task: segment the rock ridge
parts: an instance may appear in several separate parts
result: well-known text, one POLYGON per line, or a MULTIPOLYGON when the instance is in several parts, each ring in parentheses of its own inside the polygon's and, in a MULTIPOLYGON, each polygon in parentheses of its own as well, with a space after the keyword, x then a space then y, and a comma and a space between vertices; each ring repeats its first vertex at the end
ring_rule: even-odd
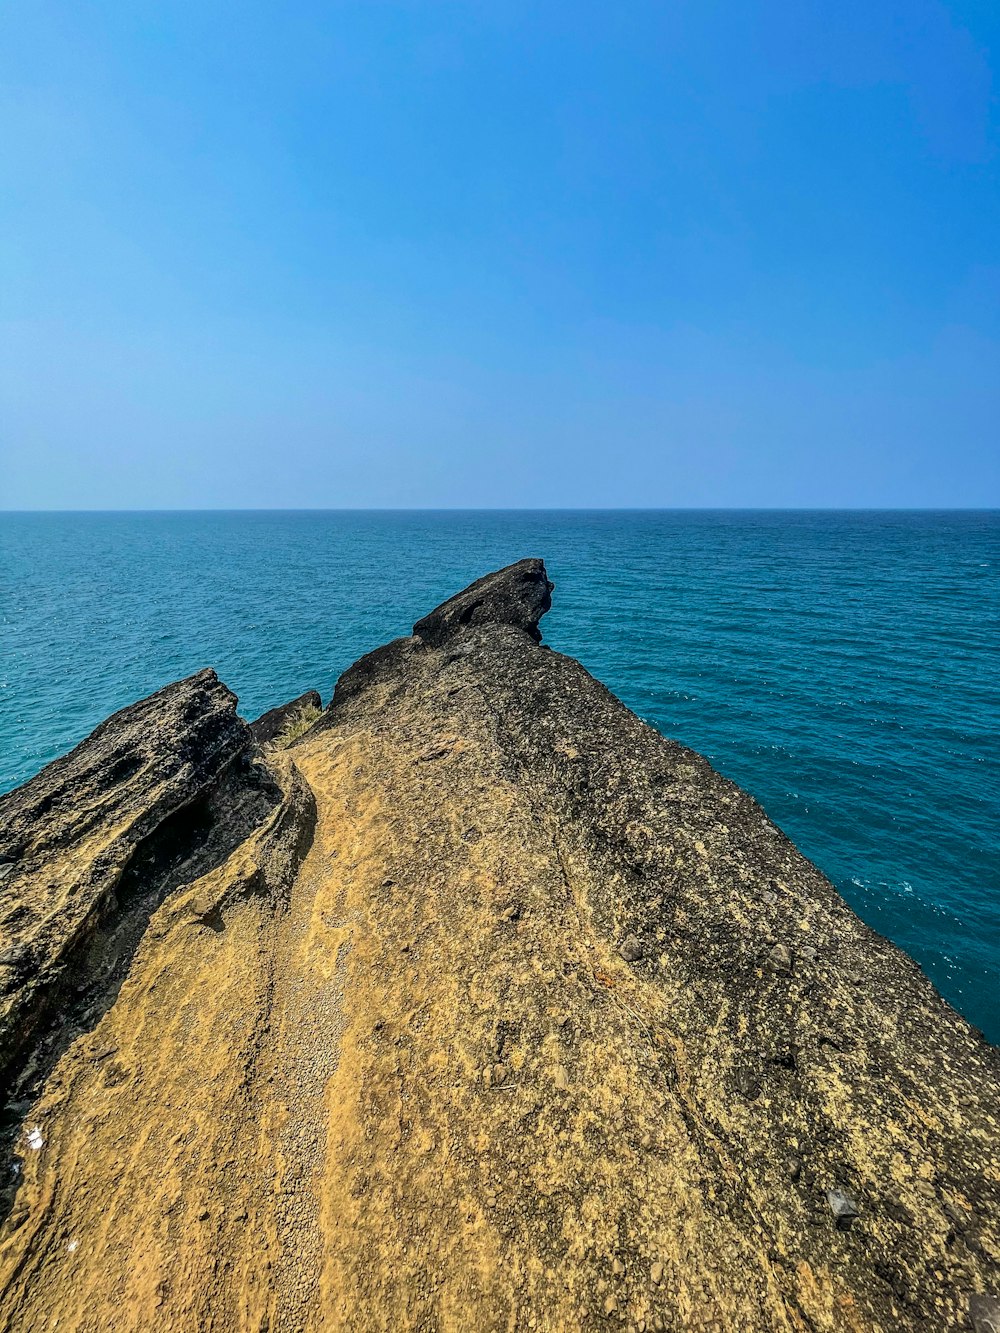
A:
MULTIPOLYGON (((755 803, 700 756, 645 725, 576 661, 539 646, 553 587, 540 560, 524 560, 484 577, 342 673, 323 717, 286 750, 261 749, 211 672, 117 715, 114 745, 94 734, 37 787, 4 798, 16 816, 16 894, 0 882, 0 919, 17 935, 19 903, 47 902, 53 884, 80 883, 95 901, 129 857, 146 898, 99 1004, 79 1011, 29 1082, 11 1145, 18 1182, 0 1244, 0 1328, 94 1330, 595 1329, 885 1333, 990 1328, 1000 1284, 1000 1058, 902 953, 867 927, 755 803), (79 819, 48 792, 84 793, 79 819), (99 776, 121 765, 118 789, 99 776)), ((75 964, 84 1002, 109 954, 107 939, 75 964)), ((27 1014, 38 998, 27 977, 11 1002, 27 1014)))
POLYGON ((209 668, 168 686, 135 705, 117 712, 66 756, 51 763, 26 784, 0 799, 0 958, 0 1077, 43 1013, 73 954, 118 905, 114 897, 130 864, 161 825, 193 806, 251 744, 249 728, 236 714, 236 698, 209 668))

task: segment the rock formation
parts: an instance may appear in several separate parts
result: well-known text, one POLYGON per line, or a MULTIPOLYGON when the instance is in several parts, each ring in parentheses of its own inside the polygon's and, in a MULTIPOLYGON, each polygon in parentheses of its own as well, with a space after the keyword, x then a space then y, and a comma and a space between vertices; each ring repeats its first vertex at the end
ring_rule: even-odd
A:
MULTIPOLYGON (((97 929, 118 926, 137 896, 146 898, 155 872, 151 863, 182 858, 189 852, 205 856, 207 811, 205 796, 250 744, 249 727, 236 716, 236 698, 211 671, 201 671, 112 716, 68 756, 48 766, 36 778, 3 799, 0 812, 0 1076, 45 1017, 97 929)), ((223 802, 222 817, 228 822, 233 812, 223 802)), ((91 979, 80 974, 75 980, 88 985, 91 979)), ((255 810, 244 836, 260 814, 255 810)), ((232 848, 221 845, 219 860, 232 848)))
POLYGON ((695 754, 644 725, 578 664, 538 643, 551 588, 541 561, 522 561, 480 581, 345 672, 322 718, 288 750, 261 750, 213 673, 202 673, 116 715, 75 751, 0 802, 3 1041, 11 1189, 0 1247, 0 1327, 12 1330, 576 1330, 988 1330, 1000 1292, 1000 1059, 904 955, 865 926, 752 800, 695 754))

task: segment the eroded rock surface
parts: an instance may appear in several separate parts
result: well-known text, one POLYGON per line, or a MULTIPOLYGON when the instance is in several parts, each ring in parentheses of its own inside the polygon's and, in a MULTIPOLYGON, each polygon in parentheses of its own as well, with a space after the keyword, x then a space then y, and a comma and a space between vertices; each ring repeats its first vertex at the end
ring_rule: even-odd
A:
POLYGON ((416 623, 413 633, 430 647, 440 647, 462 630, 481 625, 493 626, 508 625, 521 629, 535 641, 540 643, 539 621, 551 605, 552 584, 540 559, 526 559, 478 580, 416 623))
POLYGON ((0 1079, 41 1019, 83 941, 118 912, 129 890, 129 866, 137 866, 150 839, 173 816, 175 844, 166 851, 171 856, 185 850, 184 810, 194 822, 204 813, 194 805, 250 744, 249 727, 236 716, 236 697, 219 681, 214 671, 205 670, 113 715, 67 756, 49 765, 25 785, 0 800, 0 1079))
MULTIPOLYGON (((288 751, 242 761, 272 793, 221 857, 165 889, 111 1004, 68 1044, 18 1123, 19 1187, 0 1247, 0 1314, 10 1329, 397 1329, 874 1330, 972 1328, 1000 1289, 999 1054, 947 1006, 911 961, 865 926, 754 803, 695 754, 646 727, 577 663, 538 646, 538 625, 552 590, 540 560, 492 574, 344 673, 323 721, 288 751)), ((18 892, 57 878, 70 845, 35 832, 43 850, 18 892)), ((214 790, 219 803, 250 789, 233 768, 214 790)))

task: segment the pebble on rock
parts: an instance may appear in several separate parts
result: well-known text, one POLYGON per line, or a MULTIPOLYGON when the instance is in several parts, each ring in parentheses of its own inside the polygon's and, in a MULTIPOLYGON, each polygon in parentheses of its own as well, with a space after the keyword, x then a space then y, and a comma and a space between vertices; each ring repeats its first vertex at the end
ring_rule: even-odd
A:
POLYGON ((640 960, 644 957, 645 951, 642 943, 637 936, 630 934, 622 941, 619 950, 621 957, 627 962, 635 962, 640 960))
POLYGON ((854 1218, 858 1217, 858 1209, 854 1200, 848 1194, 836 1189, 827 1190, 826 1197, 837 1226, 841 1229, 849 1228, 854 1218))
POLYGON ((792 972, 792 954, 786 945, 779 943, 772 948, 768 956, 769 963, 773 970, 783 972, 792 972))

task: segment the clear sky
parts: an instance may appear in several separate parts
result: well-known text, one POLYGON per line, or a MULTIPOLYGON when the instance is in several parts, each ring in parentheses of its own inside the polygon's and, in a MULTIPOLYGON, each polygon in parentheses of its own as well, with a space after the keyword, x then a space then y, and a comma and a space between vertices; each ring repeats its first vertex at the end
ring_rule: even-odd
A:
POLYGON ((1000 177, 998 173, 997 0, 627 0, 272 2, 9 0, 0 16, 3 354, 0 358, 0 508, 448 506, 994 506, 1000 504, 1000 177))

